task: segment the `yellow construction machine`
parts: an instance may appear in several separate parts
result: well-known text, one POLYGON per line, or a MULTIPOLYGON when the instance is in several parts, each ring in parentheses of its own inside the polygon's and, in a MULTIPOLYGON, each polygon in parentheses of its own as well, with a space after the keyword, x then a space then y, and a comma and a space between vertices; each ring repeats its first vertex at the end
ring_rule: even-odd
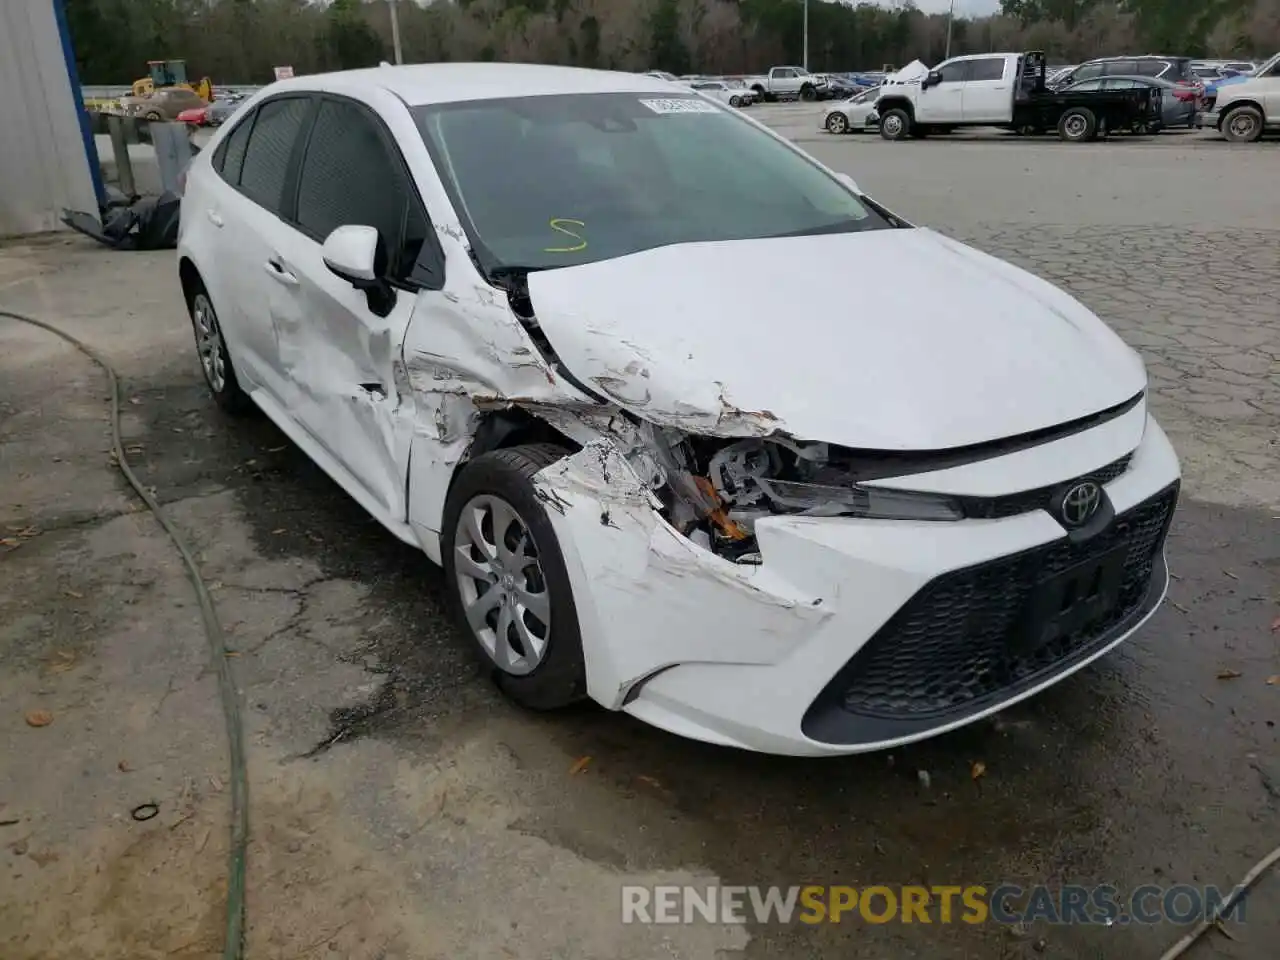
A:
POLYGON ((213 98, 213 90, 211 81, 207 76, 194 84, 187 81, 185 60, 157 60, 148 62, 149 75, 132 82, 132 95, 136 97, 148 96, 157 89, 168 87, 180 87, 192 90, 206 102, 211 102, 213 98))

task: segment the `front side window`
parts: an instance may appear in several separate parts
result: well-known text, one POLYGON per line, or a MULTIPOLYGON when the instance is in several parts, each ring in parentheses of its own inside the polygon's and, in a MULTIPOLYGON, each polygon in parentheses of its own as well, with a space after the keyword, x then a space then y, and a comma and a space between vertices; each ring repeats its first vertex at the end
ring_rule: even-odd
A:
POLYGON ((499 99, 417 107, 412 110, 446 188, 485 269, 503 265, 545 269, 619 257, 662 245, 855 231, 888 227, 886 220, 865 206, 843 185, 794 149, 727 110, 694 96, 663 97, 639 93, 605 93, 499 99))
POLYGON ((1130 78, 1115 77, 1104 80, 1103 87, 1104 90, 1123 90, 1140 88, 1146 85, 1130 78))
POLYGON ((1103 65, 1099 63, 1085 65, 1079 68, 1072 74, 1071 79, 1074 82, 1089 80, 1102 76, 1103 72, 1103 65))
POLYGON ((247 145, 239 179, 240 190, 253 201, 273 212, 280 213, 282 205, 282 194, 287 175, 289 161, 298 136, 311 105, 310 99, 303 97, 289 97, 269 101, 260 106, 247 145))
POLYGON ((1071 92, 1087 92, 1100 90, 1103 82, 1099 79, 1095 79, 1086 81, 1076 84, 1070 88, 1071 92))
POLYGON ((940 83, 949 83, 962 82, 969 79, 970 61, 959 61, 942 65, 937 71, 941 76, 940 83))
POLYGON ((393 154, 372 118, 361 107, 345 101, 324 100, 319 108, 299 173, 296 213, 297 225, 321 243, 337 226, 364 225, 376 227, 388 252, 388 277, 402 282, 410 279, 429 232, 426 217, 401 160, 393 154))

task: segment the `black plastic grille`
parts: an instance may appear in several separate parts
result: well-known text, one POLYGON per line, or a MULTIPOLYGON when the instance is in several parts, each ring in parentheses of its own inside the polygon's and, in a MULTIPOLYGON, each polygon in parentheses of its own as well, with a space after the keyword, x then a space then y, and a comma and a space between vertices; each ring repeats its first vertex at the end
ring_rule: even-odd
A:
POLYGON ((973 519, 997 519, 1010 517, 1042 509, 1049 510, 1054 492, 1068 485, 1087 479, 1091 479, 1105 485, 1122 475, 1130 465, 1132 453, 1096 470, 1056 485, 999 497, 959 497, 965 517, 973 519))
POLYGON ((1065 538, 1026 552, 944 575, 930 583, 911 599, 841 670, 819 700, 835 701, 848 713, 891 720, 922 720, 932 716, 970 712, 1063 669, 1103 643, 1142 609, 1177 500, 1177 484, 1116 518, 1105 531, 1082 543, 1065 538), (1121 585, 1115 605, 1078 632, 1061 635, 1039 647, 1022 643, 1029 604, 1039 582, 1076 565, 1125 550, 1121 585))

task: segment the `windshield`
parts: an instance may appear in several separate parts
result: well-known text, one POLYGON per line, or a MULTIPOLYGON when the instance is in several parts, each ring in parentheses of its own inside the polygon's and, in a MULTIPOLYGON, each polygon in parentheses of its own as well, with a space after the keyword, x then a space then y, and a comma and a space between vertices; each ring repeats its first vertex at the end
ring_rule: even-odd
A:
POLYGON ((732 112, 698 96, 611 93, 544 96, 474 101, 413 107, 414 116, 482 268, 491 275, 496 267, 546 269, 608 259, 670 244, 845 232, 889 227, 888 221, 859 201, 855 194, 804 156, 732 112))

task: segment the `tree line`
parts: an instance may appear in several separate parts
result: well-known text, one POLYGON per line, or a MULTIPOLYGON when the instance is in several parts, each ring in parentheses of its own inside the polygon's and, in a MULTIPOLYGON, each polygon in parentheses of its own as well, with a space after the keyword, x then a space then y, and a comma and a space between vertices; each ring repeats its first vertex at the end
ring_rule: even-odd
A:
MULTIPOLYGON (((675 73, 742 74, 802 60, 803 0, 434 0, 400 0, 397 9, 405 62, 496 60, 555 63, 632 71, 663 69, 675 73)), ((384 0, 65 0, 81 82, 88 84, 125 84, 144 74, 148 59, 186 59, 190 78, 210 76, 217 85, 269 83, 275 66, 291 66, 299 74, 374 65, 393 56, 391 13, 384 0)), ((1036 48, 1065 63, 1112 54, 1153 52, 1201 56, 1265 58, 1280 49, 1280 0, 1002 0, 998 16, 955 20, 951 33, 951 54, 1036 48)), ((809 67, 815 71, 871 70, 919 59, 932 65, 943 59, 947 48, 947 16, 920 12, 910 1, 883 5, 815 0, 809 4, 809 67)))

